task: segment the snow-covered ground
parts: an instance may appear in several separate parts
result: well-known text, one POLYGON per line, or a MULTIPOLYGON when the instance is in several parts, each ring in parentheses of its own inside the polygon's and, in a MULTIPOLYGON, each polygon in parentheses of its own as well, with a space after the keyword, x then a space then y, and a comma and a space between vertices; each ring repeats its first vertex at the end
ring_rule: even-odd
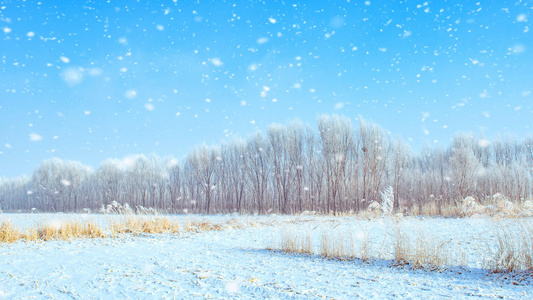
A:
MULTIPOLYGON (((397 225, 409 233, 421 229, 450 244, 452 248, 465 254, 467 265, 461 268, 450 268, 443 271, 412 270, 408 268, 392 267, 386 254, 391 251, 393 221, 387 219, 363 220, 347 217, 338 218, 311 216, 300 217, 282 216, 242 217, 264 223, 258 227, 177 235, 164 234, 156 235, 126 236, 114 239, 86 239, 32 243, 0 244, 0 298, 109 299, 113 298, 144 299, 151 298, 174 299, 192 298, 237 299, 333 298, 338 299, 369 298, 450 298, 487 297, 515 299, 533 298, 530 279, 519 282, 500 274, 492 274, 481 268, 495 242, 492 221, 486 218, 472 219, 433 219, 405 218, 397 225), (364 231, 368 237, 372 256, 377 257, 379 251, 384 259, 374 259, 369 262, 329 260, 316 255, 286 254, 266 249, 277 247, 280 237, 285 230, 310 230, 318 234, 321 230, 332 228, 339 231, 350 230, 357 234, 364 231)), ((7 219, 20 228, 38 223, 57 222, 74 218, 91 219, 103 224, 121 216, 51 214, 0 214, 0 222, 7 219)), ((226 221, 236 216, 172 216, 183 223, 188 217, 216 222, 226 221)))

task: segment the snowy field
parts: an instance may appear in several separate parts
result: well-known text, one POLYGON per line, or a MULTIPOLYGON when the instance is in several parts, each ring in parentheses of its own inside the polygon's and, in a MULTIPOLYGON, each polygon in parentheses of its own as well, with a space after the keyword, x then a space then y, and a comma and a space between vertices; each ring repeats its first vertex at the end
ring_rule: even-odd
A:
MULTIPOLYGON (((333 299, 374 298, 427 298, 431 299, 480 297, 518 299, 533 299, 530 278, 491 273, 482 268, 496 242, 494 230, 496 222, 510 227, 516 220, 496 221, 485 218, 460 219, 404 218, 397 224, 388 219, 361 220, 350 217, 288 216, 239 217, 257 222, 261 226, 245 228, 176 235, 165 234, 132 236, 128 235, 118 238, 0 244, 0 299, 39 298, 48 299, 146 299, 150 298, 171 299, 195 298, 202 299, 279 299, 294 298, 303 299, 318 298, 333 299), (333 229, 339 232, 350 231, 359 237, 364 235, 369 243, 371 257, 378 257, 367 262, 330 260, 317 255, 287 254, 266 249, 277 248, 284 232, 306 231, 316 233, 312 239, 318 239, 320 231, 333 229), (432 238, 437 237, 448 244, 454 253, 461 253, 465 266, 455 266, 433 271, 419 270, 395 266, 392 261, 393 227, 413 233, 423 230, 432 238)), ((94 220, 103 226, 112 220, 123 216, 48 214, 0 214, 0 223, 6 219, 19 228, 52 222, 59 223, 63 220, 81 219, 94 220)), ((189 219, 208 220, 212 222, 226 221, 236 216, 171 216, 182 223, 189 219)))

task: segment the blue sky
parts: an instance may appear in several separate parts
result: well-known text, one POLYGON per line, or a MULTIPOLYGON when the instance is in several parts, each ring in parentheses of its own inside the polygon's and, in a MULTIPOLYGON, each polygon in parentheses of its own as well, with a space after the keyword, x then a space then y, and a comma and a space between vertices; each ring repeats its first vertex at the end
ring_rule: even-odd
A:
POLYGON ((446 147, 456 131, 472 132, 489 138, 509 134, 522 138, 532 133, 533 101, 533 40, 532 35, 533 3, 529 1, 263 1, 111 1, 0 1, 0 176, 12 177, 31 173, 43 159, 54 157, 80 161, 96 168, 105 159, 143 153, 181 158, 196 144, 216 145, 235 136, 244 137, 275 122, 283 123, 298 118, 314 126, 317 115, 325 112, 347 115, 356 123, 360 116, 373 121, 408 142, 416 152, 425 145, 446 147))

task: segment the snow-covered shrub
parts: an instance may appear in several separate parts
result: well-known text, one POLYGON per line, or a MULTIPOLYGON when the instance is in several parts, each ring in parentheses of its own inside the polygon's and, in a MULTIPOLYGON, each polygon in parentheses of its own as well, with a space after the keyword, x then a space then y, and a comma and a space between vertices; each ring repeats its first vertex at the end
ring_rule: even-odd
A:
POLYGON ((120 212, 122 214, 134 214, 134 212, 132 208, 130 207, 128 203, 123 203, 125 204, 121 207, 120 212))
POLYGON ((532 217, 533 215, 533 201, 529 200, 526 200, 522 205, 521 214, 520 212, 521 216, 526 217, 532 217))
POLYGON ((506 197, 501 193, 497 193, 492 196, 492 197, 496 203, 497 202, 507 200, 508 200, 507 197, 506 197))
POLYGON ((382 205, 379 203, 375 201, 372 201, 369 205, 367 209, 369 211, 379 211, 379 212, 383 210, 382 205))
POLYGON ((471 196, 467 196, 466 198, 461 201, 462 202, 460 215, 464 217, 469 216, 471 216, 475 214, 480 214, 485 212, 486 211, 486 207, 480 204, 479 203, 475 198, 471 196))
POLYGON ((394 195, 392 186, 390 186, 382 192, 380 192, 382 198, 382 202, 381 204, 383 213, 387 215, 391 215, 392 213, 394 202, 394 195))
POLYGON ((507 200, 503 200, 499 202, 498 201, 497 207, 498 205, 498 210, 505 215, 511 215, 515 213, 514 211, 514 207, 513 203, 507 200))
POLYGON ((532 200, 529 200, 525 201, 523 205, 525 209, 532 210, 533 210, 533 202, 532 200))
POLYGON ((111 204, 101 206, 98 212, 104 214, 117 214, 132 215, 136 214, 141 215, 141 214, 148 215, 152 215, 159 214, 157 210, 153 208, 146 208, 140 205, 135 207, 135 209, 131 207, 128 203, 121 204, 116 201, 112 201, 111 204))
POLYGON ((520 205, 520 204, 510 201, 507 197, 500 193, 497 193, 492 196, 486 198, 491 204, 485 206, 480 204, 476 199, 470 196, 467 197, 460 202, 460 207, 461 209, 460 216, 465 217, 482 214, 480 215, 496 216, 505 218, 528 217, 533 216, 533 201, 529 200, 520 205))
POLYGON ((498 209, 496 206, 490 204, 488 205, 487 205, 485 210, 490 216, 494 216, 497 213, 498 209))
POLYGON ((138 206, 136 206, 136 210, 135 210, 137 214, 142 215, 140 214, 149 215, 153 215, 158 214, 158 211, 155 209, 151 207, 147 208, 140 205, 138 206))
POLYGON ((369 220, 379 216, 382 212, 382 207, 380 203, 375 201, 371 201, 367 208, 365 212, 359 214, 361 217, 369 219, 369 220))

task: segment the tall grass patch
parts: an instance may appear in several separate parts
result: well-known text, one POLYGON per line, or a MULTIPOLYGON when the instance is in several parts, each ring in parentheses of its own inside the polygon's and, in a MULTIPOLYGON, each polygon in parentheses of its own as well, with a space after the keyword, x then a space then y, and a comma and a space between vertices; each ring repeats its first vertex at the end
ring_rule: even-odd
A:
POLYGON ((394 240, 394 258, 395 264, 404 265, 408 265, 414 269, 418 269, 422 268, 427 269, 466 265, 466 258, 465 253, 457 250, 452 251, 450 246, 451 240, 443 240, 437 236, 421 229, 414 229, 414 232, 409 232, 396 226, 394 240))
POLYGON ((0 242, 7 243, 12 243, 19 240, 20 238, 20 234, 18 230, 8 221, 5 221, 0 224, 0 242))
POLYGON ((277 250, 287 253, 302 253, 319 255, 327 259, 348 260, 389 260, 392 266, 408 266, 413 269, 439 269, 466 265, 466 256, 464 252, 451 247, 451 240, 445 240, 436 235, 421 229, 403 228, 396 222, 391 222, 381 236, 374 234, 372 239, 367 235, 367 231, 372 233, 374 228, 366 228, 362 226, 358 228, 348 228, 340 226, 322 226, 322 228, 300 228, 293 226, 286 228, 280 233, 278 246, 269 248, 273 250, 277 250), (377 243, 372 243, 373 239, 377 243))
POLYGON ((492 255, 489 259, 485 261, 485 267, 493 272, 499 273, 516 272, 526 272, 533 275, 533 229, 532 225, 524 220, 516 220, 513 222, 507 221, 499 222, 494 224, 494 231, 496 238, 496 247, 489 250, 492 255))
POLYGON ((12 243, 20 240, 29 241, 39 241, 68 240, 82 238, 104 238, 109 237, 113 238, 128 234, 132 235, 151 234, 172 234, 197 233, 211 231, 220 231, 234 229, 240 229, 265 225, 254 220, 245 220, 233 218, 222 222, 214 222, 203 220, 199 220, 187 219, 183 224, 178 220, 173 220, 167 217, 158 216, 136 215, 125 215, 118 219, 112 219, 107 226, 102 226, 91 220, 86 220, 82 221, 78 220, 57 221, 39 224, 20 230, 7 221, 0 223, 0 243, 12 243))
POLYGON ((283 229, 280 235, 278 244, 268 249, 291 253, 316 254, 329 259, 348 260, 360 259, 364 261, 369 259, 369 247, 367 237, 365 233, 359 233, 349 230, 335 231, 328 227, 322 228, 300 228, 297 226, 290 226, 283 229))

